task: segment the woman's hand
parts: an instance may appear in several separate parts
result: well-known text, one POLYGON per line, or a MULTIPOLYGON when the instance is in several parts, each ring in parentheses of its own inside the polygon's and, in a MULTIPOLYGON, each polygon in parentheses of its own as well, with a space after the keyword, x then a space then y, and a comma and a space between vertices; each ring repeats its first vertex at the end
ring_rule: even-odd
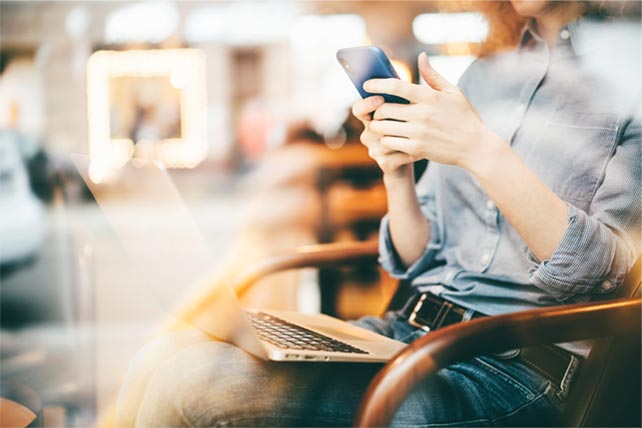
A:
POLYGON ((372 122, 371 114, 385 104, 382 96, 371 96, 355 103, 352 110, 354 115, 363 123, 365 128, 361 136, 361 141, 368 149, 369 155, 376 161, 383 172, 383 179, 387 194, 389 222, 388 227, 393 244, 402 263, 406 266, 412 265, 423 253, 429 240, 430 226, 420 207, 415 186, 412 162, 416 160, 414 156, 383 146, 380 142, 382 135, 372 130, 370 126, 372 122))
MULTIPOLYGON (((428 61, 426 54, 422 52, 418 59, 420 73, 429 86, 416 85, 396 79, 375 79, 367 81, 363 86, 366 91, 374 93, 383 93, 400 96, 410 101, 408 105, 401 104, 383 103, 376 107, 373 118, 366 127, 368 133, 365 138, 369 142, 375 140, 390 152, 403 152, 414 160, 424 158, 441 163, 459 166, 468 170, 494 153, 499 139, 484 126, 477 112, 468 101, 459 88, 449 83, 432 68, 428 61), (371 134, 382 136, 376 140, 371 134)), ((375 103, 371 102, 368 106, 374 107, 375 103)), ((360 105, 360 111, 366 109, 360 105)))
POLYGON ((360 137, 361 142, 367 147, 369 156, 375 160, 384 173, 384 179, 387 180, 412 176, 412 163, 416 158, 412 155, 405 153, 383 146, 380 142, 382 135, 372 130, 370 124, 372 123, 371 114, 384 105, 384 99, 380 96, 372 96, 358 101, 353 106, 352 111, 355 116, 363 123, 365 128, 360 137))

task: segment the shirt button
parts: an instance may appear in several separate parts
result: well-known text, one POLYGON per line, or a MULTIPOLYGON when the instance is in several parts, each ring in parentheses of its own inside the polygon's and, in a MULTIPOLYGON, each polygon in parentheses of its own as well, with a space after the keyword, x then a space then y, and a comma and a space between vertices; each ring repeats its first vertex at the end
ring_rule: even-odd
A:
POLYGON ((602 283, 602 288, 604 291, 608 291, 614 288, 615 286, 611 281, 607 280, 602 283))
POLYGON ((447 281, 451 280, 454 276, 454 272, 453 271, 449 271, 445 274, 444 279, 447 281))
POLYGON ((488 200, 486 203, 486 206, 488 210, 493 210, 495 207, 495 205, 492 200, 488 200))
POLYGON ((570 39, 569 38, 570 36, 570 32, 567 30, 565 29, 560 32, 560 38, 564 40, 570 39))
POLYGON ((487 252, 483 254, 481 258, 481 262, 484 264, 488 262, 490 260, 491 256, 491 254, 487 252))

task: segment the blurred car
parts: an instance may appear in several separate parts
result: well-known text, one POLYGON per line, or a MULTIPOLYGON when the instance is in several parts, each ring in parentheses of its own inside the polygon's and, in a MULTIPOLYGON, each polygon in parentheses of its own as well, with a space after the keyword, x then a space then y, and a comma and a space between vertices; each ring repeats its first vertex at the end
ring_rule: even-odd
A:
POLYGON ((42 245, 44 237, 44 217, 42 204, 32 192, 26 167, 19 146, 21 140, 19 134, 10 130, 0 131, 0 265, 8 265, 35 258, 42 245))

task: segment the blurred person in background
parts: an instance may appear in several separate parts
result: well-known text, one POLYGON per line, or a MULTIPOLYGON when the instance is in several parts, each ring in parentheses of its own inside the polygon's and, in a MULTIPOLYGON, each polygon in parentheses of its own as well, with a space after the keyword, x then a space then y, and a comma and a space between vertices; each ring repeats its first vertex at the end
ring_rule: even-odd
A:
MULTIPOLYGON (((37 139, 27 136, 19 130, 21 110, 18 101, 12 98, 7 104, 6 121, 0 130, 0 275, 5 277, 35 259, 44 240, 44 228, 43 205, 36 195, 48 202, 51 198, 51 185, 41 172, 42 166, 46 164, 46 157, 37 139)), ((3 53, 0 59, 0 77, 3 77, 10 63, 9 55, 3 53)))
MULTIPOLYGON (((393 276, 413 281, 418 293, 429 293, 431 301, 449 303, 459 314, 452 322, 461 322, 480 316, 607 298, 619 287, 640 251, 641 136, 639 23, 607 17, 602 2, 516 0, 484 3, 492 28, 482 56, 469 68, 456 88, 435 72, 425 54, 419 55, 419 68, 427 87, 394 80, 373 80, 365 85, 369 92, 394 94, 410 100, 410 105, 385 104, 380 96, 357 101, 352 110, 365 126, 361 139, 383 171, 390 212, 383 220, 380 235, 382 264, 393 276), (423 158, 430 161, 427 171, 415 188, 412 163, 423 158)), ((117 426, 199 426, 232 425, 349 426, 366 386, 381 366, 362 364, 292 364, 261 361, 228 344, 214 341, 201 332, 185 331, 157 339, 145 347, 132 362, 117 405, 117 426)), ((557 425, 570 388, 589 347, 584 342, 539 349, 528 358, 519 351, 483 356, 449 366, 425 381, 406 399, 391 424, 398 426, 557 425), (553 355, 562 377, 545 372, 553 355)), ((357 321, 361 326, 409 343, 427 332, 408 323, 406 310, 357 321)), ((609 8, 628 7, 619 3, 609 3, 609 8)))

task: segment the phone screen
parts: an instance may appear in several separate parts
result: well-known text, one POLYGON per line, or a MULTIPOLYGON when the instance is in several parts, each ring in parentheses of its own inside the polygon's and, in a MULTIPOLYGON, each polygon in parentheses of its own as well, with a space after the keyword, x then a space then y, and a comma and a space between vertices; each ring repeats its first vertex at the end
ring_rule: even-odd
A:
POLYGON ((383 51, 379 48, 375 46, 366 46, 364 47, 348 48, 342 49, 337 52, 337 59, 360 94, 364 98, 374 95, 379 95, 383 97, 386 102, 393 103, 409 104, 408 100, 393 95, 369 93, 363 89, 363 84, 368 80, 378 78, 399 78, 390 61, 383 51))

